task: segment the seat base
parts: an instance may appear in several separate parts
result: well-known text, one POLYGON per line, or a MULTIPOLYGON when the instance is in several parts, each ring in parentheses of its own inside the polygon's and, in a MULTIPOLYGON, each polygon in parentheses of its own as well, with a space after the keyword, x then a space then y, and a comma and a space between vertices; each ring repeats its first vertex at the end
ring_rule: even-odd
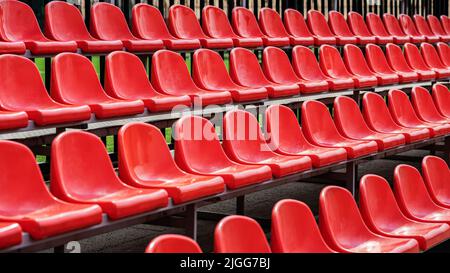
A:
POLYGON ((123 45, 121 41, 119 40, 114 41, 92 40, 84 40, 82 41, 77 41, 77 43, 78 47, 83 51, 81 52, 90 53, 95 53, 110 52, 123 49, 123 45))
POLYGON ((20 227, 17 223, 0 223, 0 249, 9 247, 15 245, 20 244, 22 240, 22 231, 20 227))

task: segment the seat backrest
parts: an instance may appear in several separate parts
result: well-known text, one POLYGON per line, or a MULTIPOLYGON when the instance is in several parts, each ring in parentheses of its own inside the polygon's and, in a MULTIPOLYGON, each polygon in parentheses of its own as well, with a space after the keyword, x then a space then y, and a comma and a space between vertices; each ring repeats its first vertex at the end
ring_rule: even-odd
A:
POLYGON ((169 32, 169 30, 162 16, 160 11, 155 7, 144 3, 140 3, 133 6, 132 13, 132 30, 135 35, 140 38, 145 39, 170 39, 174 38, 169 32))
POLYGON ((190 238, 186 236, 174 234, 165 234, 157 237, 152 240, 146 248, 145 253, 202 253, 201 249, 197 242, 190 238))
POLYGON ((104 84, 106 92, 113 97, 125 99, 145 99, 157 95, 149 80, 144 66, 141 60, 135 55, 127 52, 119 51, 111 53, 106 57, 105 66, 105 82, 104 84))
POLYGON ((429 193, 435 201, 445 200, 449 200, 450 196, 450 187, 449 183, 450 179, 450 170, 445 160, 439 157, 435 156, 426 156, 422 162, 422 174, 429 193))
POLYGON ((432 96, 428 90, 421 86, 414 86, 411 92, 411 101, 416 111, 416 113, 421 119, 426 120, 432 120, 438 117, 442 117, 435 105, 432 96))
POLYGON ((226 14, 223 10, 217 7, 210 5, 203 7, 202 14, 202 26, 205 33, 210 36, 218 38, 221 37, 237 37, 233 30, 226 14))
POLYGON ((307 23, 309 28, 315 35, 327 37, 334 36, 329 27, 326 20, 324 15, 319 11, 313 10, 309 10, 308 13, 307 19, 307 23))
POLYGON ((53 1, 46 4, 45 9, 45 29, 46 35, 50 38, 60 41, 70 41, 87 40, 91 39, 91 35, 89 33, 85 24, 80 10, 73 5, 69 3, 61 1, 53 1))
POLYGON ((274 47, 266 47, 263 52, 263 69, 268 79, 275 82, 280 82, 280 83, 285 81, 290 82, 299 82, 300 80, 297 76, 294 71, 287 55, 282 49, 274 47))
POLYGON ((441 15, 440 17, 442 26, 445 31, 448 34, 446 35, 450 35, 450 21, 449 17, 445 15, 441 15))
POLYGON ((366 14, 366 23, 368 28, 374 35, 383 37, 390 36, 384 25, 380 16, 374 13, 370 13, 366 14))
POLYGON ((235 7, 232 11, 232 24, 235 31, 239 36, 245 37, 263 37, 264 35, 258 25, 257 19, 254 14, 249 9, 242 7, 235 7))
POLYGON ((224 62, 221 56, 216 52, 212 50, 208 49, 199 49, 193 54, 192 67, 192 76, 196 84, 201 87, 207 89, 216 89, 221 90, 224 88, 233 88, 237 85, 231 80, 230 75, 229 75, 224 62))
POLYGON ((334 101, 333 109, 334 111, 334 120, 337 127, 343 135, 352 138, 357 138, 359 133, 371 132, 367 125, 359 109, 359 107, 355 100, 349 97, 343 96, 338 96, 334 101))
POLYGON ((199 22, 196 16, 194 11, 188 7, 183 5, 174 5, 169 8, 168 26, 172 34, 179 38, 194 37, 196 38, 205 37, 199 22))
POLYGON ((405 58, 410 66, 414 69, 419 70, 431 70, 431 69, 425 61, 416 45, 415 45, 411 43, 407 43, 405 44, 404 45, 404 54, 405 58))
POLYGON ((414 21, 416 28, 421 35, 430 36, 434 36, 434 34, 431 29, 429 25, 425 19, 426 18, 418 14, 415 14, 413 18, 414 18, 414 21))
MULTIPOLYGON (((442 62, 441 58, 433 45, 428 43, 422 43, 421 46, 421 56, 423 56, 423 59, 427 65, 432 67, 435 68, 443 69, 447 69, 447 66, 442 62)), ((447 48, 448 50, 448 45, 447 48)))
POLYGON ((309 37, 312 35, 310 31, 307 26, 306 22, 302 14, 298 11, 294 9, 286 9, 284 12, 284 24, 287 31, 292 35, 299 37, 309 37))
POLYGON ((285 28, 282 20, 279 13, 278 12, 271 8, 261 8, 259 14, 259 24, 262 31, 266 34, 273 37, 285 37, 289 36, 285 28))
POLYGON ((402 123, 406 121, 420 121, 416 114, 410 101, 407 94, 400 90, 393 89, 388 92, 388 101, 389 109, 393 117, 398 123, 402 123))
POLYGON ((350 11, 347 16, 347 22, 350 28, 350 29, 354 34, 359 35, 365 37, 369 36, 373 36, 371 32, 369 30, 361 14, 358 13, 353 11, 350 11))
POLYGON ((386 59, 387 59, 390 66, 395 70, 400 71, 413 72, 413 70, 407 62, 401 48, 397 45, 390 43, 386 45, 386 59))
POLYGON ((441 84, 434 84, 433 88, 432 89, 432 94, 434 102, 440 112, 441 113, 447 116, 447 117, 450 116, 450 106, 449 108, 450 102, 450 91, 445 85, 441 84))
POLYGON ((45 39, 40 28, 37 20, 31 7, 21 1, 4 1, 0 3, 0 11, 2 19, 2 23, 0 27, 0 35, 2 40, 9 41, 41 41, 45 39))
POLYGON ((316 221, 310 209, 305 203, 296 200, 286 199, 276 203, 272 210, 271 248, 273 252, 282 253, 330 253, 335 251, 330 249, 324 240, 317 225, 316 221))
POLYGON ((358 75, 373 75, 373 72, 369 67, 367 63, 363 53, 359 47, 355 45, 349 44, 348 44, 344 46, 344 61, 346 65, 346 66, 351 73, 358 75))
POLYGON ((259 224, 254 220, 248 217, 244 216, 232 215, 234 216, 228 216, 222 219, 216 226, 214 234, 214 251, 217 253, 271 253, 270 247, 263 231, 259 224))
POLYGON ((120 8, 112 4, 107 3, 103 2, 100 2, 93 5, 91 9, 90 28, 91 34, 98 38, 105 40, 125 40, 134 38, 129 28, 125 17, 120 8))
POLYGON ((321 68, 324 73, 329 76, 338 78, 343 77, 347 78, 352 76, 349 72, 345 66, 344 61, 343 61, 339 52, 335 47, 327 45, 322 45, 319 50, 319 63, 321 68))
POLYGON ((337 35, 347 37, 353 37, 354 35, 351 31, 347 23, 343 14, 337 11, 334 10, 329 12, 328 17, 328 21, 330 29, 337 35))
POLYGON ((436 35, 445 36, 447 35, 441 24, 441 23, 437 17, 431 14, 427 16, 427 19, 429 26, 434 34, 436 35))
POLYGON ((382 128, 393 130, 397 129, 398 127, 393 119, 389 110, 383 97, 376 93, 368 92, 363 95, 362 104, 363 105, 362 112, 366 122, 369 126, 369 127, 373 129, 378 130, 382 128))
MULTIPOLYGON (((440 59, 443 64, 448 67, 450 66, 450 49, 447 43, 439 42, 436 46, 440 59)), ((424 52, 423 50, 423 54, 426 54, 425 50, 424 52)))
POLYGON ((63 53, 58 55, 53 59, 52 63, 51 94, 57 101, 72 104, 89 104, 98 100, 108 99, 108 96, 104 92, 93 65, 88 58, 78 54, 72 53, 63 53))
POLYGON ((366 60, 370 68, 374 71, 380 73, 395 74, 395 73, 390 66, 382 50, 379 46, 372 44, 370 44, 366 46, 365 50, 365 54, 366 60))
POLYGON ((385 13, 383 16, 383 18, 384 24, 388 32, 393 36, 406 36, 406 35, 402 29, 399 22, 395 16, 391 14, 385 13))
POLYGON ((249 86, 263 84, 270 84, 266 78, 255 54, 251 51, 247 49, 241 48, 234 48, 230 54, 230 74, 233 80, 237 83, 245 86, 249 86))
POLYGON ((421 36, 414 23, 414 22, 410 16, 405 14, 400 14, 398 20, 405 34, 412 36, 421 36))
POLYGON ((305 80, 326 80, 327 77, 323 74, 315 55, 310 48, 303 46, 297 46, 293 48, 292 57, 292 65, 295 72, 299 77, 305 80))

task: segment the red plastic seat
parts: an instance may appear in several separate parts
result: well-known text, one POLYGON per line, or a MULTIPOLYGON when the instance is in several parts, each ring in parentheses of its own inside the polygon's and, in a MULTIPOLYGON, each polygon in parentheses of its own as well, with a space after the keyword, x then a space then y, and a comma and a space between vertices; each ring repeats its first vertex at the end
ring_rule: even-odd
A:
MULTIPOLYGON (((336 36, 344 37, 347 39, 352 39, 352 43, 357 43, 363 45, 370 43, 375 43, 376 39, 373 37, 361 36, 357 34, 352 33, 347 23, 343 14, 334 10, 329 12, 328 17, 328 22, 330 28, 336 36)), ((346 42, 349 43, 351 42, 346 42)))
POLYGON ((214 252, 219 253, 270 253, 271 250, 266 238, 264 232, 258 223, 254 220, 248 217, 242 216, 234 215, 232 216, 228 216, 222 219, 216 226, 214 234, 214 252))
POLYGON ((317 38, 316 45, 327 44, 332 44, 343 45, 349 43, 356 43, 356 38, 352 37, 348 37, 338 36, 334 35, 330 29, 324 16, 321 12, 314 10, 308 10, 307 22, 308 26, 311 31, 317 38))
POLYGON ((235 7, 232 11, 232 25, 235 31, 239 36, 247 38, 262 38, 264 46, 276 46, 281 47, 290 45, 289 37, 269 37, 263 34, 259 26, 254 14, 249 10, 243 7, 235 7))
POLYGON ((409 41, 409 37, 396 37, 389 34, 384 25, 381 18, 377 14, 373 13, 367 13, 366 16, 366 24, 371 33, 377 38, 377 43, 382 44, 393 43, 391 42, 400 43, 404 43, 409 41))
POLYGON ((424 223, 409 219, 403 214, 387 181, 382 177, 375 175, 366 175, 361 179, 360 186, 360 211, 368 227, 374 232, 387 237, 400 238, 409 238, 417 240, 421 249, 426 250, 450 238, 450 226, 444 223, 424 223))
POLYGON ((335 186, 328 186, 322 190, 319 200, 319 225, 323 236, 330 247, 340 252, 352 253, 402 253, 409 252, 415 253, 419 252, 419 246, 417 241, 413 239, 407 239, 391 238, 373 233, 364 222, 356 203, 349 191, 343 188, 335 186))
POLYGON ((30 149, 23 145, 15 142, 2 140, 0 143, 0 152, 3 156, 0 159, 0 185, 2 189, 0 193, 0 222, 14 222, 19 223, 24 232, 30 233, 32 238, 38 240, 74 230, 80 229, 98 224, 102 221, 102 216, 101 209, 95 205, 86 205, 72 204, 61 201, 51 195, 46 186, 34 156, 30 149))
POLYGON ((386 45, 386 58, 391 68, 400 76, 401 82, 405 82, 422 80, 434 78, 434 75, 428 75, 428 73, 421 74, 421 71, 416 71, 411 68, 407 62, 404 56, 401 48, 397 45, 396 45, 390 43, 386 45))
POLYGON ((301 117, 303 127, 303 131, 308 140, 314 144, 320 146, 334 148, 345 148, 348 158, 355 158, 375 153, 377 152, 378 147, 376 141, 360 141, 347 138, 341 135, 337 129, 329 112, 327 107, 322 103, 318 101, 307 101, 302 104, 301 117))
POLYGON ((202 106, 213 104, 225 104, 232 101, 232 97, 230 93, 225 91, 209 91, 198 87, 193 81, 190 75, 184 60, 180 55, 174 52, 166 50, 160 50, 154 54, 152 58, 151 81, 156 90, 164 94, 177 96, 184 95, 188 95, 194 103, 201 103, 202 106))
POLYGON ((221 48, 229 48, 233 47, 233 40, 230 38, 213 38, 209 37, 204 33, 196 16, 193 10, 183 5, 174 5, 169 8, 168 25, 171 32, 175 37, 183 39, 198 39, 203 47, 214 49, 221 48))
POLYGON ((370 92, 364 94, 362 102, 363 107, 362 112, 366 122, 369 127, 374 130, 382 133, 403 134, 406 139, 406 143, 410 143, 420 141, 429 138, 430 134, 429 130, 425 128, 421 129, 416 129, 403 127, 396 124, 391 115, 385 101, 383 97, 378 94, 370 92))
POLYGON ((51 95, 59 102, 71 105, 89 105, 93 113, 99 118, 106 118, 139 114, 144 111, 144 105, 142 101, 138 100, 125 100, 112 98, 106 94, 102 87, 97 75, 94 67, 90 60, 81 55, 72 53, 62 53, 55 57, 52 62, 51 95))
POLYGON ((448 88, 444 85, 440 84, 435 84, 432 89, 432 96, 435 104, 440 113, 444 116, 448 118, 450 118, 450 92, 448 88))
POLYGON ((27 127, 28 125, 28 116, 26 112, 20 111, 12 112, 14 111, 4 111, 0 110, 0 130, 13 129, 27 127))
POLYGON ((373 43, 384 44, 390 42, 392 42, 392 39, 388 39, 378 36, 374 36, 369 30, 361 14, 360 14, 356 12, 352 11, 348 13, 347 18, 347 22, 350 29, 354 34, 368 41, 367 43, 373 43))
POLYGON ((445 31, 447 35, 450 35, 450 21, 449 17, 445 15, 441 15, 440 18, 442 26, 445 31))
POLYGON ((433 137, 447 134, 450 130, 450 124, 442 124, 426 122, 419 119, 419 118, 415 112, 411 103, 406 94, 402 91, 393 89, 389 91, 388 98, 388 103, 389 109, 394 120, 400 125, 405 127, 418 128, 426 128, 430 131, 430 135, 433 137))
POLYGON ((0 81, 0 105, 1 109, 11 111, 25 111, 30 119, 39 126, 44 125, 82 121, 90 119, 91 113, 88 106, 70 106, 55 102, 48 94, 36 65, 30 60, 24 57, 7 54, 0 56, 0 77, 7 80, 0 81))
POLYGON ((440 21, 439 20, 436 16, 430 14, 430 15, 427 16, 427 20, 432 33, 437 36, 440 37, 441 41, 445 42, 449 42, 450 40, 450 35, 446 33, 442 26, 440 21))
POLYGON ((440 206, 447 208, 450 208, 450 186, 447 181, 450 181, 450 171, 448 166, 446 162, 442 159, 436 156, 426 156, 422 162, 422 174, 429 194, 433 201, 440 206))
POLYGON ((96 38, 107 41, 116 40, 121 40, 127 51, 138 52, 155 51, 164 48, 163 41, 154 39, 150 40, 137 39, 131 32, 126 21, 125 17, 120 8, 112 4, 106 3, 96 3, 91 7, 90 28, 91 32, 96 38))
POLYGON ((0 222, 0 249, 9 247, 15 245, 20 244, 22 241, 22 230, 20 226, 16 223, 14 223, 0 222))
POLYGON ((334 99, 334 121, 339 131, 342 135, 351 139, 370 141, 372 140, 377 142, 378 148, 380 151, 400 146, 405 144, 405 137, 401 134, 381 133, 374 131, 368 127, 360 111, 357 103, 352 98, 341 96, 334 99))
POLYGON ((409 42, 415 42, 412 37, 406 35, 397 19, 394 15, 385 13, 383 16, 383 21, 386 28, 386 29, 390 35, 394 37, 394 43, 399 44, 403 44, 409 42))
POLYGON ((2 21, 0 32, 1 39, 10 43, 0 43, 0 49, 7 52, 12 53, 23 54, 24 52, 23 44, 19 43, 11 43, 14 42, 23 42, 25 45, 33 54, 38 55, 52 54, 62 52, 75 52, 77 49, 77 45, 74 41, 66 42, 53 41, 45 37, 40 29, 39 25, 31 7, 20 1, 4 1, 0 3, 0 11, 2 15, 2 21))
POLYGON ((278 12, 271 8, 261 8, 259 14, 259 22, 261 29, 266 36, 273 38, 289 38, 290 43, 292 46, 299 45, 304 45, 306 46, 314 44, 314 39, 311 37, 306 38, 302 37, 295 37, 290 35, 286 30, 282 20, 278 12))
POLYGON ((302 14, 298 11, 294 9, 286 9, 284 12, 284 25, 288 34, 295 38, 297 40, 302 41, 304 45, 310 45, 317 44, 318 40, 316 37, 314 37, 308 28, 304 18, 302 14))
POLYGON ((119 40, 104 41, 93 38, 85 26, 82 15, 79 9, 72 4, 61 1, 52 1, 45 5, 45 32, 48 37, 57 41, 67 42, 70 41, 75 41, 77 45, 83 52, 88 53, 109 52, 123 49, 123 43, 119 40))
POLYGON ((135 36, 141 39, 148 40, 162 40, 166 48, 172 50, 187 50, 196 49, 201 47, 200 41, 196 39, 177 39, 171 34, 159 10, 155 7, 144 3, 133 5, 132 14, 132 31, 135 36))
MULTIPOLYGON (((415 43, 421 43, 427 41, 425 40, 432 42, 424 36, 420 34, 416 27, 412 18, 405 14, 400 14, 398 17, 398 21, 402 28, 404 33, 410 37, 410 42, 415 43)), ((433 42, 435 42, 433 38, 432 37, 433 42)))
POLYGON ((446 78, 450 77, 450 67, 445 65, 442 61, 434 46, 430 44, 426 43, 422 43, 421 48, 421 52, 424 60, 427 65, 436 72, 439 78, 446 78))
POLYGON ((374 76, 355 76, 350 73, 347 69, 344 63, 338 50, 334 47, 327 45, 322 45, 319 50, 319 63, 322 70, 326 75, 332 78, 344 81, 344 80, 349 82, 352 81, 354 82, 354 87, 359 88, 372 87, 377 85, 379 80, 374 76))
POLYGON ((176 107, 183 106, 191 107, 191 102, 190 97, 186 95, 178 96, 172 96, 159 93, 154 89, 149 80, 144 66, 140 59, 135 55, 127 52, 113 52, 106 57, 105 80, 105 90, 112 97, 123 100, 142 100, 147 108, 152 112, 170 111, 176 107))
POLYGON ((280 177, 300 172, 311 169, 312 163, 310 158, 305 156, 291 156, 281 155, 273 152, 267 143, 262 133, 257 120, 253 115, 246 111, 238 110, 226 112, 224 117, 223 126, 223 147, 230 159, 243 164, 260 165, 265 165, 270 166, 274 177, 280 177))
POLYGON ((120 129, 118 136, 119 164, 119 172, 121 180, 133 187, 153 189, 164 189, 174 201, 177 204, 197 199, 203 197, 223 192, 224 188, 224 182, 222 178, 217 176, 208 176, 189 174, 183 171, 176 165, 174 160, 171 155, 165 139, 160 130, 152 125, 141 123, 129 123, 120 129))
POLYGON ((423 87, 417 86, 413 88, 411 94, 411 101, 416 113, 421 120, 433 123, 440 123, 445 124, 450 123, 450 119, 440 114, 435 105, 432 97, 428 90, 423 87))
POLYGON ((414 44, 410 43, 406 43, 404 46, 404 57, 411 68, 420 75, 422 75, 421 80, 432 79, 445 75, 446 71, 440 71, 432 68, 426 63, 419 50, 414 44))
POLYGON ((231 93, 234 102, 238 102, 255 101, 265 99, 268 97, 266 88, 262 87, 252 88, 244 87, 233 82, 228 72, 223 59, 221 57, 217 52, 207 49, 199 49, 193 54, 192 72, 192 76, 196 84, 200 87, 207 90, 213 90, 227 91, 231 93))
POLYGON ((251 88, 266 88, 268 92, 268 96, 272 98, 289 96, 298 95, 300 91, 300 87, 296 84, 280 84, 271 82, 266 78, 255 54, 248 49, 240 48, 234 48, 230 54, 230 73, 231 77, 237 84, 251 88))
POLYGON ((415 168, 409 165, 401 164, 396 167, 394 171, 394 191, 397 201, 403 212, 408 218, 421 222, 438 223, 450 223, 450 210, 435 203, 432 199, 428 191, 424 181, 419 171, 415 168))
POLYGON ((438 43, 437 43, 436 47, 441 61, 447 69, 450 67, 450 48, 447 43, 440 42, 438 43))
POLYGON ((434 43, 444 39, 442 37, 434 34, 431 29, 425 18, 425 17, 422 16, 417 14, 413 16, 416 28, 420 35, 425 36, 427 42, 434 43))
POLYGON ((271 238, 271 248, 274 253, 335 253, 325 242, 320 232, 313 214, 309 208, 305 203, 296 200, 288 199, 277 202, 273 208, 272 213, 271 238))
POLYGON ((146 248, 145 253, 202 253, 201 249, 197 242, 190 238, 185 236, 174 234, 165 234, 157 237, 152 240, 146 248))
POLYGON ((308 93, 323 92, 328 91, 328 83, 325 81, 306 81, 297 76, 293 69, 291 64, 287 55, 282 49, 274 47, 266 47, 263 52, 263 69, 264 73, 269 80, 276 83, 280 84, 289 85, 293 85, 297 84, 300 88, 300 93, 308 93))
POLYGON ((175 125, 175 159, 178 165, 187 172, 202 175, 213 175, 222 177, 229 189, 234 189, 269 180, 273 177, 269 166, 264 166, 246 165, 234 162, 226 155, 215 132, 214 126, 211 122, 204 118, 195 116, 186 116, 177 121, 175 125))
POLYGON ((202 9, 202 24, 204 32, 209 36, 218 39, 232 39, 234 46, 238 47, 253 48, 262 47, 263 43, 262 38, 256 37, 241 37, 236 34, 233 29, 224 10, 217 7, 208 5, 202 9))
POLYGON ((377 73, 373 72, 370 68, 365 59, 364 55, 361 50, 358 46, 349 44, 344 46, 344 61, 349 71, 357 77, 368 78, 377 78, 377 85, 386 85, 395 84, 399 82, 399 78, 397 74, 377 73))
POLYGON ((58 135, 53 141, 51 149, 51 182, 50 186, 52 193, 59 198, 69 202, 99 205, 106 214, 113 220, 153 210, 159 208, 167 206, 168 202, 168 196, 166 191, 159 189, 140 189, 129 186, 123 183, 117 176, 108 155, 106 148, 100 139, 96 136, 87 132, 77 131, 70 131, 58 135))
POLYGON ((285 106, 281 105, 272 105, 266 110, 267 132, 270 136, 270 144, 274 149, 274 151, 280 154, 289 155, 307 156, 311 158, 313 167, 318 168, 336 163, 347 159, 347 151, 343 148, 327 148, 311 144, 305 137, 299 124, 297 118, 292 110, 285 106))

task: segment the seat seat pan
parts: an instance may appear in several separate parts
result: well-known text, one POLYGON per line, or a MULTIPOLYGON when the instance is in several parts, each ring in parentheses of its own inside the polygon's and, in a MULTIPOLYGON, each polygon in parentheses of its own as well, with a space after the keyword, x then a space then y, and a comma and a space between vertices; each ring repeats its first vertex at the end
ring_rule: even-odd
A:
POLYGON ((28 123, 28 115, 24 112, 18 112, 0 111, 0 130, 7 129, 11 129, 27 127, 28 123))
POLYGON ((436 73, 434 71, 428 70, 415 70, 419 75, 419 80, 422 81, 432 80, 436 78, 436 73))
POLYGON ((131 39, 127 40, 122 40, 122 42, 127 51, 135 52, 154 51, 164 48, 164 44, 162 40, 140 40, 136 39, 132 40, 131 39))
POLYGON ((190 97, 186 95, 182 96, 172 96, 160 94, 156 95, 149 98, 143 98, 142 100, 147 108, 150 112, 160 112, 171 111, 174 107, 183 105, 188 107, 192 106, 190 97))
POLYGON ((443 79, 441 78, 446 78, 450 77, 450 69, 443 69, 437 68, 433 68, 433 71, 436 72, 437 76, 437 78, 443 79))
POLYGON ((22 42, 4 42, 0 41, 0 54, 24 54, 26 51, 26 47, 24 43, 22 42))
POLYGON ((396 71, 396 72, 400 79, 400 83, 404 83, 415 82, 419 80, 419 75, 415 72, 404 72, 396 71))
POLYGON ((394 41, 394 37, 388 36, 375 36, 376 40, 377 45, 378 44, 382 44, 393 43, 394 41))
POLYGON ((9 247, 15 245, 20 244, 22 240, 22 231, 20 227, 17 223, 1 223, 0 221, 0 249, 9 247))
POLYGON ((406 239, 388 238, 375 236, 369 240, 360 243, 360 244, 351 247, 346 251, 357 253, 415 253, 419 252, 419 248, 417 242, 413 239, 406 239))
POLYGON ((224 181, 228 188, 234 189, 258 183, 269 180, 272 178, 271 168, 267 166, 246 165, 242 164, 235 164, 228 167, 217 170, 211 173, 210 175, 217 175, 222 177, 224 181))
POLYGON ((402 127, 401 129, 389 132, 390 133, 401 133, 405 136, 406 140, 406 143, 411 143, 427 139, 430 137, 430 133, 429 130, 425 129, 418 129, 408 128, 402 127))
POLYGON ((357 38, 355 37, 348 37, 340 36, 336 36, 336 44, 339 45, 352 44, 356 44, 357 42, 357 38))
POLYGON ((314 45, 314 39, 311 35, 311 37, 303 37, 295 36, 291 36, 289 37, 290 43, 293 46, 297 45, 310 46, 314 45))
POLYGON ((30 119, 34 121, 34 123, 40 126, 45 125, 64 123, 84 121, 90 119, 91 115, 91 111, 89 107, 85 105, 79 106, 70 106, 55 104, 54 106, 40 107, 37 109, 28 110, 26 111, 30 119))
POLYGON ((420 43, 425 42, 426 39, 425 36, 410 36, 410 41, 413 43, 420 43))
POLYGON ((440 37, 436 36, 425 36, 426 42, 431 43, 435 43, 440 41, 440 37))
POLYGON ((34 55, 38 55, 53 54, 65 52, 76 52, 77 50, 77 46, 76 42, 72 41, 66 42, 57 41, 53 41, 47 40, 49 41, 25 41, 26 48, 30 50, 34 55))
POLYGON ((443 36, 439 36, 440 41, 445 42, 450 42, 450 35, 447 35, 443 36))
POLYGON ((291 96, 298 95, 300 91, 300 87, 296 84, 279 84, 273 83, 271 84, 264 87, 266 87, 268 91, 268 95, 270 98, 274 98, 291 96))
POLYGON ((387 235, 399 238, 413 238, 417 240, 421 249, 426 250, 450 238, 450 227, 448 224, 432 223, 427 223, 415 222, 411 221, 393 230, 389 231, 386 235, 387 235))
POLYGON ((232 39, 235 47, 254 48, 263 46, 263 42, 261 38, 253 37, 246 37, 248 38, 240 37, 233 37, 232 39))
POLYGON ((356 76, 354 79, 355 83, 355 87, 358 88, 370 87, 377 86, 378 82, 378 81, 377 77, 373 76, 356 76))
POLYGON ((264 47, 265 46, 272 46, 279 47, 290 46, 290 41, 289 37, 270 37, 264 36, 266 37, 262 37, 264 47))
POLYGON ((91 108, 93 113, 100 119, 104 118, 108 118, 112 117, 121 116, 133 115, 143 113, 144 109, 144 103, 139 100, 129 101, 125 101, 110 99, 112 100, 108 100, 96 103, 90 104, 89 105, 91 108))
POLYGON ((329 88, 334 91, 339 90, 350 89, 354 88, 354 81, 351 79, 335 79, 329 78, 327 81, 329 85, 329 88))
POLYGON ((387 134, 379 133, 375 132, 375 133, 362 138, 360 139, 369 141, 372 140, 376 142, 377 142, 378 148, 380 151, 406 144, 405 143, 405 137, 401 134, 387 134))
POLYGON ((229 38, 201 38, 198 40, 200 40, 202 47, 213 49, 222 48, 232 48, 233 46, 233 40, 229 38))
POLYGON ((177 39, 173 38, 175 39, 164 39, 163 42, 164 46, 168 49, 177 51, 178 50, 188 50, 197 49, 201 47, 200 41, 196 39, 177 39))
POLYGON ((78 46, 83 52, 90 53, 112 52, 113 51, 121 50, 123 49, 123 45, 121 41, 119 40, 114 41, 94 40, 79 40, 81 41, 76 41, 78 46))
POLYGON ((307 81, 305 80, 298 83, 300 87, 300 92, 303 93, 312 93, 323 92, 328 91, 329 87, 328 82, 326 81, 307 81))
POLYGON ((305 149, 297 151, 278 151, 282 154, 288 155, 307 156, 311 159, 314 168, 318 168, 336 163, 341 161, 345 161, 347 158, 347 151, 343 148, 329 148, 311 145, 305 149))
POLYGON ((410 37, 408 36, 393 36, 394 42, 394 43, 398 44, 402 44, 410 42, 410 37))
POLYGON ((233 100, 233 101, 238 102, 253 101, 265 99, 268 97, 268 93, 266 89, 267 88, 260 87, 262 88, 249 88, 237 86, 236 85, 234 89, 227 90, 231 93, 233 100))
POLYGON ((232 101, 232 97, 230 93, 226 91, 198 91, 200 92, 190 93, 188 94, 191 98, 195 104, 195 99, 200 99, 203 106, 214 104, 220 105, 229 103, 232 101))
POLYGON ((270 166, 271 170, 274 177, 281 177, 300 172, 307 170, 311 168, 311 161, 309 157, 303 156, 289 156, 279 155, 275 154, 273 157, 262 160, 257 160, 249 163, 253 164, 262 165, 266 165, 270 166))
POLYGON ((314 40, 314 44, 317 45, 321 45, 326 44, 335 45, 336 43, 336 38, 334 37, 314 36, 313 35, 314 40))
POLYGON ((399 76, 396 74, 376 73, 376 75, 378 82, 379 85, 388 85, 397 84, 399 81, 399 76))
POLYGON ((343 148, 345 149, 347 153, 347 157, 352 159, 355 158, 375 153, 378 151, 378 146, 376 142, 374 141, 360 141, 348 139, 349 140, 345 140, 338 142, 336 142, 318 143, 319 146, 337 148, 343 148))
POLYGON ((376 37, 364 36, 356 36, 357 42, 357 43, 361 45, 365 45, 371 43, 376 43, 377 41, 376 37))

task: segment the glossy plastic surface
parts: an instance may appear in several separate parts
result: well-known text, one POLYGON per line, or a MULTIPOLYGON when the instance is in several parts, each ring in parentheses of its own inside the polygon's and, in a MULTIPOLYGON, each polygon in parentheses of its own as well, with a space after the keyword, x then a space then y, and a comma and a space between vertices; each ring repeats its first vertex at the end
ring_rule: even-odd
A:
POLYGON ((307 21, 308 26, 311 31, 315 36, 315 45, 329 44, 333 44, 342 45, 349 42, 352 43, 356 42, 356 38, 348 38, 340 36, 335 36, 330 29, 328 25, 324 15, 320 12, 315 10, 308 10, 307 21))
POLYGON ((450 208, 450 187, 448 182, 450 181, 450 170, 445 160, 439 157, 435 156, 426 156, 422 162, 422 172, 423 178, 430 196, 437 205, 447 208, 450 208))
POLYGON ((308 28, 305 20, 302 14, 298 11, 294 9, 286 9, 284 12, 284 16, 283 21, 287 32, 293 37, 297 40, 302 41, 303 45, 313 45, 317 39, 314 37, 308 28))
POLYGON ((450 40, 450 35, 446 33, 441 24, 440 20, 435 16, 430 14, 427 17, 428 24, 431 30, 436 36, 440 37, 441 41, 445 42, 449 42, 450 40))
POLYGON ((429 75, 428 76, 426 72, 423 76, 421 71, 415 71, 407 62, 404 56, 401 48, 397 45, 396 45, 390 43, 386 45, 386 58, 389 64, 394 71, 399 75, 403 82, 408 81, 415 81, 428 79, 432 79, 435 75, 429 75))
POLYGON ((386 39, 384 39, 381 37, 374 36, 369 30, 361 14, 360 14, 356 12, 352 11, 347 14, 347 20, 348 26, 352 32, 353 33, 365 41, 368 41, 365 43, 375 43, 382 44, 386 43, 386 39))
POLYGON ((417 30, 420 35, 425 36, 427 42, 432 43, 438 42, 443 39, 439 36, 434 34, 429 25, 424 17, 418 14, 413 15, 415 25, 417 30))
POLYGON ((20 244, 22 241, 22 230, 20 226, 16 223, 14 223, 0 222, 0 249, 9 247, 15 245, 20 244))
POLYGON ((450 123, 450 119, 440 114, 434 103, 433 99, 429 91, 423 87, 419 86, 415 86, 417 87, 413 87, 411 94, 411 101, 416 113, 421 120, 434 123, 440 123, 445 124, 450 123))
POLYGON ((434 102, 437 108, 441 114, 448 118, 450 118, 450 91, 445 85, 439 84, 435 84, 432 89, 432 94, 434 102))
POLYGON ((445 15, 441 15, 440 18, 442 26, 445 31, 449 36, 450 34, 450 21, 449 17, 445 15))
POLYGON ((385 13, 383 16, 384 27, 385 26, 388 33, 394 37, 394 43, 398 44, 402 44, 407 42, 411 42, 412 38, 411 36, 406 35, 401 26, 399 22, 395 16, 391 14, 385 13))
POLYGON ((197 242, 190 238, 186 236, 174 234, 165 234, 157 237, 152 240, 146 248, 145 253, 202 253, 201 249, 197 242))
POLYGON ((410 42, 414 43, 418 43, 425 42, 425 40, 427 40, 425 36, 421 35, 417 29, 412 18, 405 14, 400 14, 398 17, 398 21, 402 28, 404 33, 410 37, 410 42))
POLYGON ((383 23, 381 18, 377 14, 373 13, 367 13, 366 16, 366 24, 371 33, 377 38, 377 43, 382 44, 390 43, 394 42, 399 43, 403 43, 409 41, 409 38, 405 39, 403 39, 400 37, 395 37, 390 35, 386 29, 383 23))
POLYGON ((330 28, 336 36, 344 37, 347 39, 352 39, 346 42, 349 43, 356 43, 362 45, 369 43, 373 43, 376 41, 375 38, 369 37, 365 37, 354 34, 350 29, 347 23, 343 14, 337 11, 334 10, 329 12, 328 17, 328 23, 330 28))
POLYGON ((426 43, 422 43, 421 46, 421 52, 423 56, 423 58, 425 62, 432 70, 436 72, 438 78, 446 78, 450 77, 450 67, 449 67, 443 63, 438 53, 433 45, 426 43))
POLYGON ((436 48, 439 55, 441 61, 445 66, 448 69, 450 66, 450 48, 448 44, 442 42, 438 42, 440 43, 437 43, 436 48))
POLYGON ((28 116, 26 112, 20 111, 4 111, 0 110, 0 130, 9 129, 21 128, 29 126, 28 125, 28 116))
POLYGON ((414 44, 410 43, 406 43, 404 46, 404 56, 408 63, 411 68, 421 76, 419 80, 430 80, 434 79, 439 76, 445 75, 445 70, 438 74, 438 71, 432 68, 426 63, 419 50, 414 44))

